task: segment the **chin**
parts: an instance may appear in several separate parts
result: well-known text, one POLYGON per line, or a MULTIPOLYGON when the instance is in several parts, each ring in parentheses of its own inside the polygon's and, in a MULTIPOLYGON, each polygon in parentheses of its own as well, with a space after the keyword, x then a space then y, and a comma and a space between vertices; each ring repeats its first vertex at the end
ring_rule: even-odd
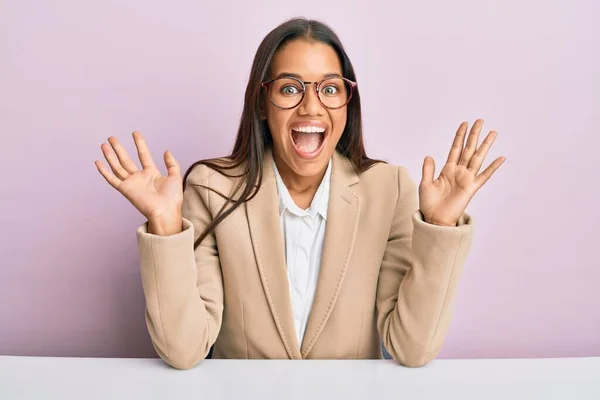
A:
POLYGON ((292 154, 288 154, 289 165, 296 174, 300 176, 307 177, 318 175, 325 169, 333 153, 330 149, 324 148, 317 157, 308 160, 299 156, 294 149, 290 149, 292 154))

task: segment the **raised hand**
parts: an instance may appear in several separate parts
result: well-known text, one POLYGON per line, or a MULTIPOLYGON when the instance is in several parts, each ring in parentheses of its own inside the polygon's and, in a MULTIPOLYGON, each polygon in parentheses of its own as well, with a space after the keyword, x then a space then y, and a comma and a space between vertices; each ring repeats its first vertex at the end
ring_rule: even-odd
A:
POLYGON ((131 202, 136 209, 149 220, 151 233, 164 235, 173 234, 181 231, 181 209, 183 198, 182 178, 179 165, 170 152, 166 151, 164 155, 164 160, 168 173, 167 177, 162 175, 155 165, 145 140, 139 132, 133 132, 133 137, 142 167, 141 171, 131 159, 124 148, 115 137, 109 137, 108 142, 101 145, 102 151, 110 167, 109 171, 100 160, 95 162, 97 169, 110 185, 118 191, 131 202))
POLYGON ((482 187, 505 160, 505 157, 499 157, 490 164, 482 173, 478 175, 480 169, 489 149, 498 135, 495 131, 490 131, 479 148, 477 149, 479 134, 482 128, 483 120, 478 118, 472 126, 466 145, 464 144, 468 123, 464 122, 459 126, 446 162, 438 178, 434 180, 435 164, 434 160, 429 156, 425 158, 422 173, 422 180, 419 186, 419 194, 420 210, 426 222, 444 226, 456 226, 473 196, 482 187))

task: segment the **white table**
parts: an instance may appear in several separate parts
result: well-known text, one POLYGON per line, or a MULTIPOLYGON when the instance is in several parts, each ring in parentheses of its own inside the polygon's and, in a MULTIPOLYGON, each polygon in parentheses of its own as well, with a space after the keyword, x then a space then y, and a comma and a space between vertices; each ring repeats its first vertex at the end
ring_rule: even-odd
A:
POLYGON ((171 368, 158 359, 57 358, 0 356, 0 400, 53 399, 69 400, 98 399, 262 399, 286 400, 291 399, 315 400, 358 399, 475 399, 479 400, 496 399, 600 399, 600 358, 469 360, 434 360, 425 367, 413 369, 402 367, 390 360, 325 361, 321 360, 288 361, 284 360, 207 360, 191 370, 182 371, 171 368))

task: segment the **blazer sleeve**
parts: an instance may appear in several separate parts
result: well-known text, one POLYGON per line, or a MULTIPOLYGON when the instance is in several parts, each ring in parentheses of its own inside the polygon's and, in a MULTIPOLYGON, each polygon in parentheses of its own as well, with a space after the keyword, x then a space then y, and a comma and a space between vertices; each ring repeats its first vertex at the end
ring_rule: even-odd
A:
POLYGON ((380 271, 377 292, 377 327, 385 347, 392 357, 405 366, 414 367, 422 366, 436 357, 440 350, 451 321, 452 307, 460 275, 471 246, 474 226, 472 218, 466 213, 461 217, 456 227, 445 227, 425 223, 418 207, 418 187, 410 176, 406 167, 400 166, 398 170, 398 197, 394 215, 380 271))
POLYGON ((223 281, 216 241, 214 233, 206 237, 196 250, 192 248, 203 229, 213 220, 209 208, 209 197, 208 190, 193 182, 198 180, 207 185, 210 173, 215 172, 200 164, 197 173, 190 174, 182 206, 183 232, 169 236, 159 236, 148 233, 147 222, 137 229, 137 239, 141 265, 141 276, 146 305, 145 319, 153 345, 158 354, 167 364, 179 369, 189 369, 196 365, 207 356, 219 333, 222 321, 223 301, 223 281), (203 177, 194 180, 191 177, 203 177))

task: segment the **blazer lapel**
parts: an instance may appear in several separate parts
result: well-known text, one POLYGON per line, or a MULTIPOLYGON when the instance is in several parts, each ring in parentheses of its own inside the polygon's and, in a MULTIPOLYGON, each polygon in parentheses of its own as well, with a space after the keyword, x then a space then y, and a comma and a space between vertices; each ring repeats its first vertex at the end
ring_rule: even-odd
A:
POLYGON ((267 300, 277 328, 289 357, 296 360, 301 358, 299 345, 295 330, 292 312, 283 238, 281 231, 278 197, 275 176, 272 164, 273 160, 271 151, 267 150, 264 157, 263 168, 263 178, 261 187, 255 197, 246 203, 247 216, 257 265, 267 300))
POLYGON ((337 152, 334 153, 327 221, 324 241, 320 272, 316 291, 301 349, 302 359, 307 357, 322 331, 332 311, 342 286, 348 265, 353 249, 358 226, 360 211, 360 198, 350 187, 358 182, 359 178, 354 171, 349 160, 337 152))

